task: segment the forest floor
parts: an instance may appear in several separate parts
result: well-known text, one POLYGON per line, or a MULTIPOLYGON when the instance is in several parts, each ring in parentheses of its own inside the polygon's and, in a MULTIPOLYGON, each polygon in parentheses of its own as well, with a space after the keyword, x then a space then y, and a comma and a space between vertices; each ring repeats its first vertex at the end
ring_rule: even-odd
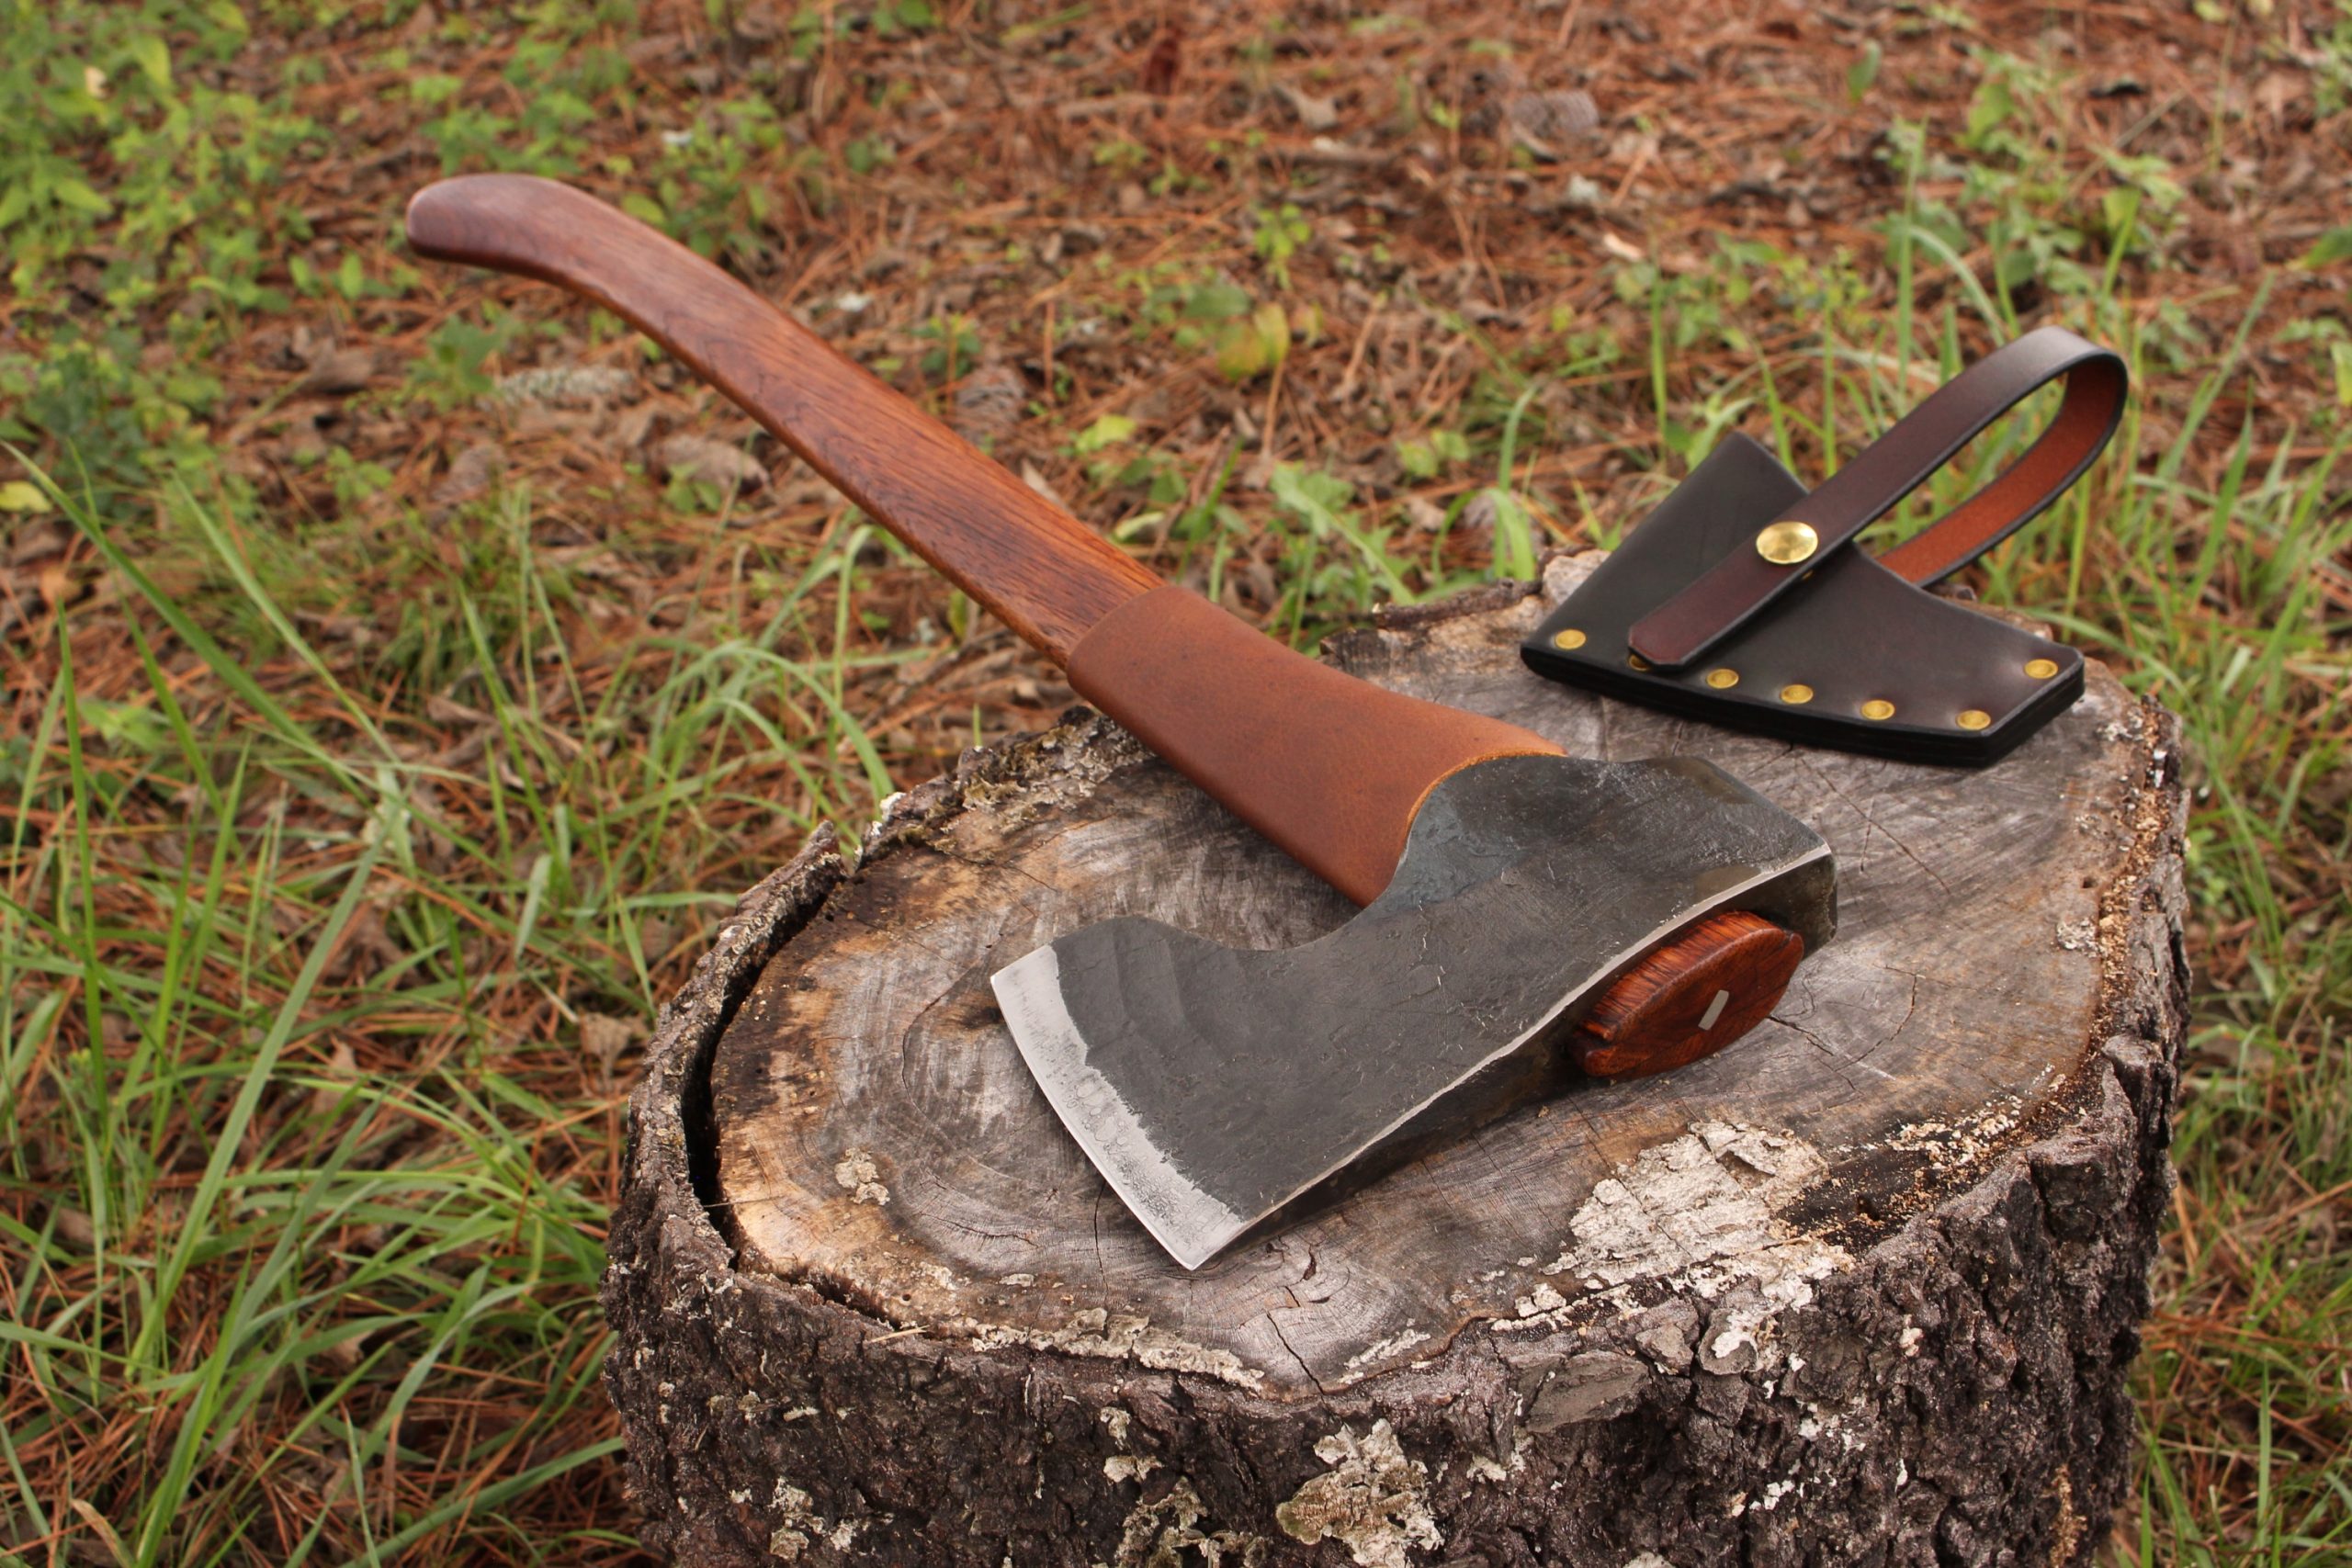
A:
MULTIPOLYGON (((404 199, 440 174, 504 167, 579 179, 719 260, 1155 566, 1302 644, 1372 607, 1527 571, 1548 545, 1612 541, 1727 430, 1747 429, 1816 479, 1969 356, 2034 324, 2064 322, 2128 356, 2135 407, 2096 471, 1970 580, 1985 599, 2035 612, 2183 715, 2192 745, 2195 1021, 2177 1151, 2183 1176, 2139 1375, 2144 1455, 2116 1562, 2322 1563, 2352 1556, 2352 485, 2351 9, 2306 1, 1825 6, 1075 4, 323 0, 0 0, 0 1559, 38 1562, 617 1562, 633 1558, 594 1298, 628 1083, 650 1020, 737 896, 826 821, 859 828, 880 795, 1056 716, 1072 699, 1052 668, 850 510, 795 458, 616 322, 537 287, 421 261, 400 240, 404 199)), ((2017 446, 1980 440, 1939 498, 2017 446)))

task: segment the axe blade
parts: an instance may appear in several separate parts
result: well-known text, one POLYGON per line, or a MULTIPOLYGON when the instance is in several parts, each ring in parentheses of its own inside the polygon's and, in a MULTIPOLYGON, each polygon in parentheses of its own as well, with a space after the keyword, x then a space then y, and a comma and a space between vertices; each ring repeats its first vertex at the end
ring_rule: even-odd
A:
POLYGON ((1720 910, 1752 910, 1796 931, 1810 951, 1828 940, 1835 926, 1835 863, 1818 834, 1710 764, 1686 758, 1623 763, 1518 756, 1476 765, 1444 780, 1420 808, 1388 889, 1342 927, 1297 949, 1232 949, 1145 918, 1114 918, 1058 939, 995 973, 991 984, 1020 1051, 1064 1123, 1133 1213, 1189 1269, 1332 1173, 1404 1132, 1464 1114, 1494 1114, 1448 1103, 1499 1090, 1515 1097, 1545 1081, 1548 1052, 1621 972, 1691 922, 1720 910))

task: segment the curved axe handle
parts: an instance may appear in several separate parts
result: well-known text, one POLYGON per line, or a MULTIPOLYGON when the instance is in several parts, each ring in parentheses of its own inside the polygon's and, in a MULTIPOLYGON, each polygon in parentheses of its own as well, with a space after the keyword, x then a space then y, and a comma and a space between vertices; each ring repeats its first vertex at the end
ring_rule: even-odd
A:
POLYGON ((1069 670, 1074 686, 1252 826, 1361 904, 1386 886, 1420 801, 1442 778, 1479 760, 1559 749, 1539 736, 1499 721, 1396 694, 1342 675, 1268 638, 1195 594, 1170 586, 712 263, 582 191, 536 175, 486 175, 447 179, 418 193, 407 211, 408 238, 422 254, 537 276, 612 309, 745 409, 861 507, 1029 641, 1069 670))
POLYGON ((744 285, 676 242, 577 188, 537 176, 495 174, 457 177, 425 187, 409 204, 408 240, 424 255, 512 272, 556 284, 616 311, 752 415, 830 482, 1028 641, 1062 664, 1085 630, 1119 604, 1160 585, 1158 578, 744 285))
MULTIPOLYGON (((832 484, 1029 642, 1069 669, 1075 686, 1250 824, 1359 903, 1370 902, 1388 883, 1420 802, 1443 777, 1481 760, 1560 749, 1519 727, 1381 690, 1292 651, 1188 592, 1170 587, 715 265, 592 196, 555 181, 519 175, 477 175, 441 181, 419 192, 407 209, 407 238, 423 255, 513 272, 559 285, 617 313, 743 408, 832 484)), ((1792 970, 1801 943, 1752 916, 1688 931, 1623 977, 1596 1009, 1579 1059, 1610 1077, 1661 1070, 1733 1040, 1753 1020, 1692 1032, 1737 950, 1740 993, 1768 1009, 1792 970)))

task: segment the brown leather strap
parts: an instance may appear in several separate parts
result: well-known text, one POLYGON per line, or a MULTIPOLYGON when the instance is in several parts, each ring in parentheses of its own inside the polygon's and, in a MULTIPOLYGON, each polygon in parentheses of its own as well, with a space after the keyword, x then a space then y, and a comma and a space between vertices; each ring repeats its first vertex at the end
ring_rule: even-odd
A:
POLYGON ((1652 665, 1670 669, 1687 663, 1757 614, 1939 468, 1966 443, 2030 394, 2055 378, 2064 378, 2064 401, 2051 423, 2016 463, 1917 536, 1879 558, 1881 564, 1916 584, 1945 577, 2040 513, 2082 473, 2105 446, 2120 417, 2129 378, 2120 357, 2062 328, 2044 326, 1994 352, 1945 385, 1815 490, 1769 521, 1801 521, 1813 528, 1819 543, 1805 558, 1784 565, 1767 561, 1748 540, 1633 626, 1632 649, 1652 665))

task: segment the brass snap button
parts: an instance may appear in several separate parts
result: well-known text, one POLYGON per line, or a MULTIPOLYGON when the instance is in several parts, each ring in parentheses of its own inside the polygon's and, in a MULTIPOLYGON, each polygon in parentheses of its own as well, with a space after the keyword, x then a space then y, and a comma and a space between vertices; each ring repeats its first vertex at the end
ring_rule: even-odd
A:
POLYGON ((1811 525, 1801 521, 1785 520, 1770 525, 1759 532, 1756 539, 1756 548, 1763 559, 1776 565, 1793 565, 1804 561, 1815 555, 1819 544, 1818 535, 1811 525))

